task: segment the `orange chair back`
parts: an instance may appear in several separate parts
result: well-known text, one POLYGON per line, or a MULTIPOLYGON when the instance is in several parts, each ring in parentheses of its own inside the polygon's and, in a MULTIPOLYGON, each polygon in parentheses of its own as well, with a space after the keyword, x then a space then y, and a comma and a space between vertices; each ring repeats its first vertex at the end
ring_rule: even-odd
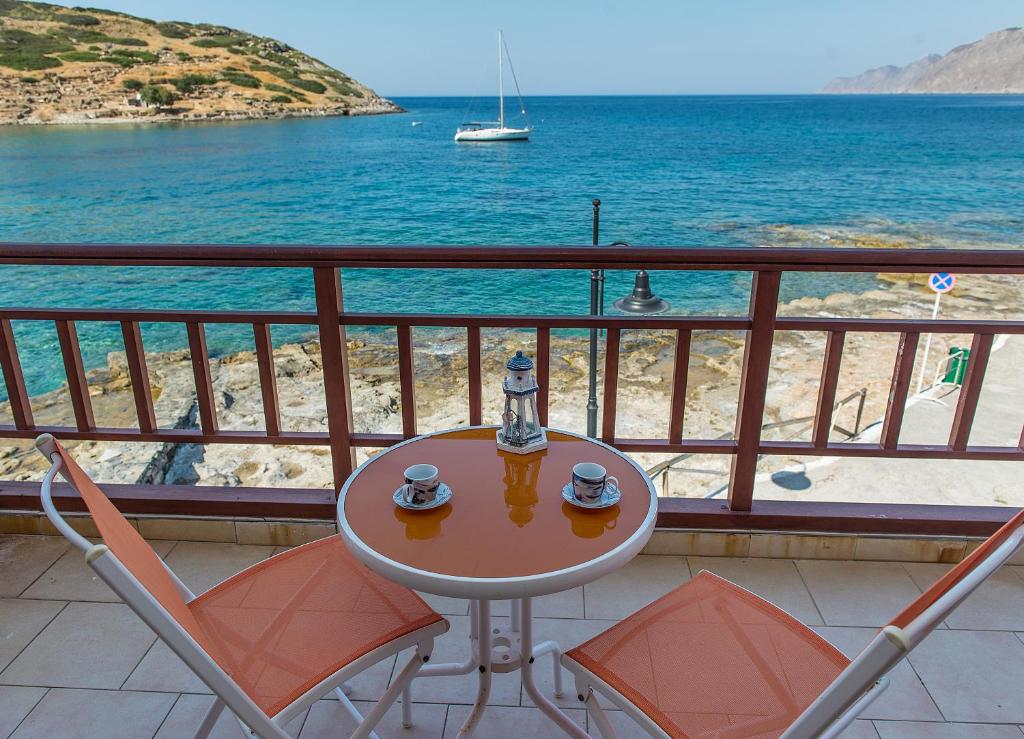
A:
POLYGON ((891 625, 901 628, 905 628, 952 588, 1008 539, 1019 527, 1024 526, 1024 508, 957 565, 940 578, 917 598, 906 607, 891 621, 891 625))
POLYGON ((103 542, 124 566, 162 607, 187 631, 195 637, 202 633, 175 582, 160 559, 149 545, 77 463, 60 443, 55 441, 55 447, 62 460, 60 474, 79 494, 85 503, 100 533, 103 542))

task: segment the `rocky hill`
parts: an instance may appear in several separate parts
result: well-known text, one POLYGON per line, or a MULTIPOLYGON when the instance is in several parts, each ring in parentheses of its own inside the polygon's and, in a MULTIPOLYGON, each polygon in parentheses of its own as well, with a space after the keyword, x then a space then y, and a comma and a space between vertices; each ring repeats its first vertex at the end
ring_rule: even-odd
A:
POLYGON ((68 8, 44 3, 0 0, 0 124, 86 123, 264 118, 391 113, 402 109, 336 69, 280 41, 221 26, 170 21, 160 22, 102 9, 68 8))
POLYGON ((822 91, 828 93, 1024 93, 1024 28, 1010 28, 990 34, 978 41, 957 47, 944 55, 929 55, 904 67, 887 66, 869 70, 858 76, 837 78, 828 83, 822 91))

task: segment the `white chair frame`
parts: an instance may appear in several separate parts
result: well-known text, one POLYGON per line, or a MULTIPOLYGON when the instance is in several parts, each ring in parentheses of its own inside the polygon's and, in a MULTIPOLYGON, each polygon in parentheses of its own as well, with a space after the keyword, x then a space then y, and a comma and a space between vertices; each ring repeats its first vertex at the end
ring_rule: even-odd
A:
MULTIPOLYGON (((45 435, 37 439, 36 446, 52 462, 41 485, 41 500, 44 511, 51 522, 70 542, 84 552, 86 562, 109 587, 120 597, 215 694, 215 700, 195 734, 195 739, 206 739, 225 707, 234 714, 244 735, 275 739, 292 739, 284 728, 290 720, 332 691, 358 725, 350 739, 379 739, 373 730, 397 698, 402 695, 403 726, 412 726, 410 683, 432 654, 434 638, 448 631, 448 623, 442 620, 385 644, 355 660, 311 688, 274 716, 268 716, 181 626, 104 544, 94 545, 73 529, 58 512, 52 501, 52 482, 63 464, 50 436, 45 435), (376 663, 414 646, 415 654, 399 673, 371 711, 364 718, 346 694, 346 682, 376 663)), ((166 569, 187 604, 196 597, 164 563, 166 569)))
MULTIPOLYGON (((891 625, 884 627, 826 689, 781 735, 781 739, 835 739, 889 686, 887 673, 911 651, 975 590, 1018 551, 1024 543, 1024 525, 1022 525, 930 606, 903 628, 891 625)), ((603 739, 617 739, 618 735, 597 698, 603 698, 628 715, 651 736, 666 739, 669 735, 627 698, 602 679, 567 655, 562 655, 562 665, 574 675, 578 699, 583 703, 603 739)))

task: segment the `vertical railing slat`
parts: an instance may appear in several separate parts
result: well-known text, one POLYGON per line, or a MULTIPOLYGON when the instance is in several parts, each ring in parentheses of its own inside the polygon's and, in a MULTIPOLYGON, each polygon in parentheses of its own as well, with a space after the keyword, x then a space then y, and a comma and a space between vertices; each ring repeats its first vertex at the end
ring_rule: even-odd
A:
POLYGON ((482 424, 482 391, 481 368, 481 332, 479 326, 469 326, 467 330, 469 421, 470 425, 476 426, 482 424))
POLYGON ((819 389, 812 433, 812 443, 817 450, 827 447, 833 426, 833 413, 845 339, 845 331, 833 331, 828 334, 819 385, 819 389))
POLYGON ((403 434, 406 439, 417 435, 415 387, 415 371, 413 347, 412 326, 408 325, 401 325, 396 327, 398 335, 400 388, 402 418, 403 434))
POLYGON ((135 321, 121 321, 121 327, 132 389, 140 430, 145 433, 150 433, 156 430, 157 425, 153 400, 141 332, 140 324, 135 321))
POLYGON ((2 372, 16 428, 20 430, 28 430, 34 428, 34 421, 33 416, 11 322, 7 319, 0 319, 0 368, 2 372))
POLYGON ((355 451, 351 443, 353 428, 351 392, 345 328, 340 324, 343 307, 343 296, 340 269, 332 267, 314 267, 317 318, 322 356, 325 397, 332 455, 333 472, 335 491, 339 492, 344 481, 352 472, 355 466, 355 451))
POLYGON ((201 427, 203 433, 207 435, 215 435, 218 430, 218 426, 204 324, 195 322, 191 322, 187 324, 188 337, 201 427))
POLYGON ((607 332, 605 350, 604 391, 602 417, 602 441, 608 444, 613 444, 615 437, 619 359, 620 337, 620 328, 608 328, 607 332))
POLYGON ((883 449, 890 450, 897 447, 913 372, 919 340, 919 334, 915 332, 901 333, 894 366, 880 440, 883 449))
POLYGON ((266 432, 270 436, 278 436, 281 432, 281 421, 276 380, 276 373, 274 364, 272 339, 269 324, 255 323, 253 328, 262 400, 264 411, 266 432))
POLYGON ((545 327, 537 328, 537 335, 536 340, 537 344, 536 375, 539 387, 538 396, 538 419, 540 424, 546 427, 548 423, 550 371, 550 329, 545 327))
POLYGON ((57 320, 55 322, 71 399, 77 427, 79 431, 92 431, 96 426, 77 334, 77 330, 73 320, 57 320))
POLYGON ((751 510, 768 378, 770 369, 781 272, 754 272, 752 283, 749 314, 752 326, 747 333, 742 362, 735 437, 737 446, 730 468, 729 506, 730 510, 747 511, 751 510))
POLYGON ((671 394, 669 428, 669 444, 681 444, 683 430, 688 379, 688 371, 692 332, 686 329, 678 329, 676 339, 671 394))
POLYGON ((971 430, 977 409, 981 391, 989 360, 994 337, 992 334, 974 334, 967 369, 961 388, 949 438, 949 446, 956 451, 964 451, 967 447, 971 430))

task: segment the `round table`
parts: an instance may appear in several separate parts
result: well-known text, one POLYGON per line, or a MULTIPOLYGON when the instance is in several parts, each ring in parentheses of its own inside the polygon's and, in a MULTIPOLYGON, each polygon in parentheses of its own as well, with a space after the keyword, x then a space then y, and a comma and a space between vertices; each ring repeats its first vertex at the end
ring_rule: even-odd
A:
POLYGON ((658 500, 651 480, 633 460, 604 443, 568 432, 547 430, 548 448, 525 456, 497 450, 494 426, 480 426, 430 434, 401 442, 363 463, 344 484, 338 502, 338 529, 351 550, 371 569, 393 581, 424 592, 471 600, 470 657, 463 663, 424 666, 419 676, 459 675, 478 670, 479 688, 475 705, 458 736, 469 737, 481 717, 489 696, 492 672, 521 670, 524 687, 537 706, 571 736, 588 736, 537 689, 531 672, 536 656, 553 654, 556 695, 561 693, 560 649, 555 642, 532 643, 532 597, 570 589, 594 580, 622 566, 642 550, 654 528, 658 500), (619 504, 602 510, 584 510, 563 500, 562 487, 571 481, 572 465, 582 461, 598 462, 619 480, 622 494, 619 504), (441 480, 453 489, 452 501, 434 510, 409 511, 394 505, 392 494, 403 482, 404 468, 423 461, 437 466, 441 480), (512 600, 510 628, 497 628, 491 624, 490 600, 512 600))

